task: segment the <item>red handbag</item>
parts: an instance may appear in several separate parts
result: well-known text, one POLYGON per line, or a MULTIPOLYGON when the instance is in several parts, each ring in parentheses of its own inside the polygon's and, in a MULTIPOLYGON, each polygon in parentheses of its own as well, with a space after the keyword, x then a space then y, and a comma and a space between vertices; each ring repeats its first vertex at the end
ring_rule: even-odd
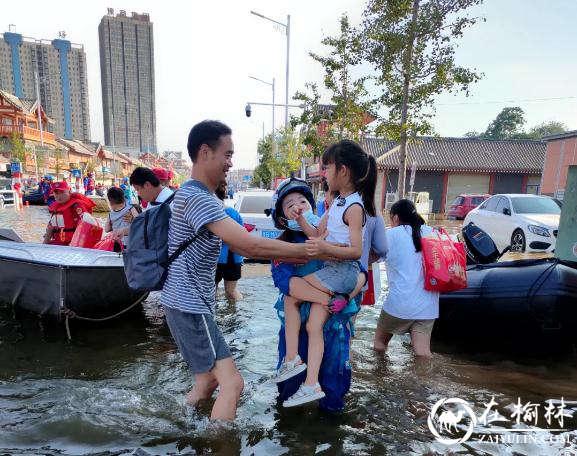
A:
POLYGON ((96 243, 93 248, 96 249, 107 251, 115 251, 115 245, 117 242, 120 246, 120 250, 122 251, 124 250, 124 246, 122 242, 123 241, 117 241, 109 237, 106 238, 96 243))
POLYGON ((375 305, 375 293, 373 275, 372 265, 369 265, 367 274, 368 278, 368 285, 367 289, 363 294, 361 305, 375 305))
POLYGON ((443 229, 437 231, 430 237, 423 237, 421 240, 425 282, 424 288, 429 291, 444 292, 449 292, 459 290, 467 287, 466 262, 466 255, 463 243, 452 241, 447 232, 443 229))
POLYGON ((103 228, 99 224, 97 220, 93 218, 90 214, 84 213, 81 220, 77 226, 73 235, 70 245, 71 246, 87 248, 93 248, 96 243, 102 239, 103 228))

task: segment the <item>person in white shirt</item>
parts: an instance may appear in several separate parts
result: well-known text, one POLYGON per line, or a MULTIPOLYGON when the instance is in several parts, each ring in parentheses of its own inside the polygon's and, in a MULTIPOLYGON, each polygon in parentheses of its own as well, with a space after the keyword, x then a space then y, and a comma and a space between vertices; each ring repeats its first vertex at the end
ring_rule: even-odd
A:
MULTIPOLYGON (((161 185, 159 179, 151 169, 144 167, 136 167, 129 178, 129 183, 136 191, 138 195, 143 201, 148 203, 144 209, 146 210, 153 206, 158 205, 167 200, 173 194, 172 190, 161 185)), ((129 227, 135 217, 134 212, 130 211, 125 213, 122 218, 127 225, 121 228, 114 229, 109 236, 116 240, 120 240, 129 234, 129 227)), ((172 210, 172 201, 170 205, 172 210)))
POLYGON ((386 232, 388 250, 385 261, 389 288, 389 292, 378 321, 374 339, 374 350, 386 351, 390 340, 395 335, 410 333, 413 349, 417 356, 431 357, 430 342, 434 322, 439 312, 439 293, 425 290, 421 243, 421 237, 429 235, 432 231, 417 212, 414 204, 409 200, 398 200, 390 209, 391 227, 386 232))
POLYGON ((167 187, 162 186, 159 179, 151 169, 142 167, 135 168, 130 177, 130 185, 132 185, 142 200, 148 203, 147 209, 148 207, 160 204, 170 197, 173 193, 173 191, 167 187))

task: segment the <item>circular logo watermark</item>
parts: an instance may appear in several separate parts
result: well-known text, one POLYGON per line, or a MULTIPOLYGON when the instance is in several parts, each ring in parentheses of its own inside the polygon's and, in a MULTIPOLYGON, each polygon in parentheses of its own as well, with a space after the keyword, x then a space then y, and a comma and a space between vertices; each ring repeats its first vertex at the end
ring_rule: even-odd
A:
POLYGON ((448 445, 465 442, 470 438, 477 423, 477 419, 472 409, 465 400, 458 398, 443 398, 435 403, 428 417, 428 426, 431 432, 439 442, 448 445), (463 436, 459 438, 451 437, 460 430, 456 425, 461 422, 468 415, 470 421, 467 430, 463 436), (452 410, 443 410, 437 417, 440 407, 453 404, 459 407, 453 407, 456 413, 452 410))

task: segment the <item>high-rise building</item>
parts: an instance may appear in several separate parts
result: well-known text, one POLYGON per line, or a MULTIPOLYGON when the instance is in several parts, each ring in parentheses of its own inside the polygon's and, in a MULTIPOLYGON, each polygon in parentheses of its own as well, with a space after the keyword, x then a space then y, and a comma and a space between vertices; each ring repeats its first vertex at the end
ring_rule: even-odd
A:
POLYGON ((99 27, 101 74, 105 143, 128 147, 137 147, 144 152, 156 152, 157 148, 156 133, 153 28, 149 15, 133 13, 129 17, 124 10, 115 15, 113 10, 109 8, 107 15, 102 18, 99 27))
POLYGON ((29 99, 36 99, 36 91, 35 72, 39 78, 39 88, 41 104, 45 111, 55 122, 53 130, 57 136, 70 139, 90 140, 90 128, 86 60, 86 56, 82 45, 72 43, 65 39, 65 33, 61 32, 59 39, 49 40, 29 38, 13 32, 5 32, 0 40, 0 88, 20 98, 29 99))

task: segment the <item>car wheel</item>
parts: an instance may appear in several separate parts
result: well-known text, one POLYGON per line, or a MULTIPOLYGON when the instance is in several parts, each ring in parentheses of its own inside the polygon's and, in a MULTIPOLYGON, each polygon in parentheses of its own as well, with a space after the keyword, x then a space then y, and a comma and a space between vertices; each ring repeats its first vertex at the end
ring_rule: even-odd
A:
POLYGON ((522 230, 518 229, 513 232, 511 240, 511 248, 510 250, 514 252, 525 252, 526 246, 526 239, 524 234, 522 230))

